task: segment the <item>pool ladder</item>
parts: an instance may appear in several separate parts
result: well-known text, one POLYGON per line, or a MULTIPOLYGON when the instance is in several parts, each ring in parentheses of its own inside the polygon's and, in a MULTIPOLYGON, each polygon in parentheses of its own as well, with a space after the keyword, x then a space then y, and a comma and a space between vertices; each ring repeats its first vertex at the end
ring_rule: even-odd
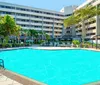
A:
POLYGON ((5 68, 4 65, 4 60, 2 59, 0 59, 0 68, 5 68))

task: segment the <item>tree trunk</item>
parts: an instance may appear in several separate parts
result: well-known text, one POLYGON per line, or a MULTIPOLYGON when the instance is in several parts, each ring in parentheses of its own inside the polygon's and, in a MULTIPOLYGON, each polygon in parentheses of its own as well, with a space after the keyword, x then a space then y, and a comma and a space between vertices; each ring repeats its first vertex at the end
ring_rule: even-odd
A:
POLYGON ((32 35, 32 44, 33 46, 34 39, 32 35))
POLYGON ((82 42, 84 43, 86 35, 86 31, 85 24, 85 20, 82 20, 82 42))
POLYGON ((18 36, 18 43, 19 45, 20 37, 20 36, 18 36))

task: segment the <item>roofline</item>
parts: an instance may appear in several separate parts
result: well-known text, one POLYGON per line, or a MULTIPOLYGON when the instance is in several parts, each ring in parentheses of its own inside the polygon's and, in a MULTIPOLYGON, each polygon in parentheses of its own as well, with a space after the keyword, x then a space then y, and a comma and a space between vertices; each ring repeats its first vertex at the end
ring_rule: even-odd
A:
POLYGON ((86 1, 82 4, 75 9, 77 10, 85 6, 92 1, 94 0, 88 0, 86 1))
POLYGON ((11 3, 7 2, 4 2, 0 1, 0 3, 5 4, 7 4, 15 6, 19 6, 24 7, 28 9, 35 9, 41 11, 39 10, 44 11, 46 11, 54 13, 58 13, 64 15, 64 13, 62 12, 52 10, 40 8, 32 7, 33 6, 28 6, 16 4, 11 3))

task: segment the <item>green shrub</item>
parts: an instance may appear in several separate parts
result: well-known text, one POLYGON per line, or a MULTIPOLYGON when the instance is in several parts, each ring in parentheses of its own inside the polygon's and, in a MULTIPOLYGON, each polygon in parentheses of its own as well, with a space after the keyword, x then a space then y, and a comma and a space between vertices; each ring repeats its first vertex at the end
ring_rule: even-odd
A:
POLYGON ((10 48, 12 47, 12 44, 6 44, 5 47, 10 48))
POLYGON ((45 42, 44 40, 40 40, 39 44, 40 43, 41 44, 45 42))
POLYGON ((12 44, 7 43, 3 43, 2 45, 1 43, 1 48, 11 48, 12 46, 12 44))
POLYGON ((14 43, 13 42, 12 47, 16 47, 17 45, 18 44, 14 43))
POLYGON ((76 47, 78 45, 79 47, 80 42, 77 40, 73 40, 72 42, 76 47))
POLYGON ((20 47, 25 45, 23 44, 17 43, 13 43, 12 46, 13 47, 20 47))
POLYGON ((2 48, 2 44, 0 44, 0 48, 2 48))

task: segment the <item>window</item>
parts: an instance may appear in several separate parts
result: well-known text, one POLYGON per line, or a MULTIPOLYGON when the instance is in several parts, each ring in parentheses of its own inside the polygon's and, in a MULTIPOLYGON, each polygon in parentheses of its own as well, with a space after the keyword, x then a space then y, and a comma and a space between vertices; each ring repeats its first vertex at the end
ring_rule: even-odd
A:
POLYGON ((15 9, 15 7, 9 6, 0 5, 0 8, 4 8, 11 9, 15 9))

